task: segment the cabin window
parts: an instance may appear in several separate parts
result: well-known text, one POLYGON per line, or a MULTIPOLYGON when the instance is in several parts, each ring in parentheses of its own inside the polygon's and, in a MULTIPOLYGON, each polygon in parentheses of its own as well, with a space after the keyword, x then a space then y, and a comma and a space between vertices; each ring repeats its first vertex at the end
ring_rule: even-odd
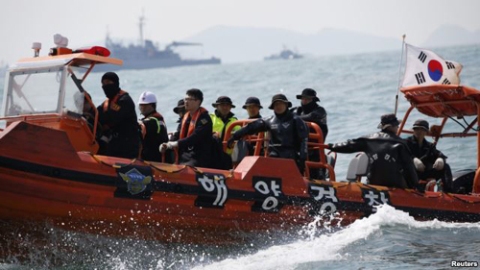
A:
POLYGON ((63 76, 62 67, 55 67, 51 68, 26 72, 19 71, 10 73, 8 89, 5 104, 5 116, 12 116, 28 114, 32 114, 53 113, 58 112, 61 106, 62 98, 61 86, 64 79, 63 76))

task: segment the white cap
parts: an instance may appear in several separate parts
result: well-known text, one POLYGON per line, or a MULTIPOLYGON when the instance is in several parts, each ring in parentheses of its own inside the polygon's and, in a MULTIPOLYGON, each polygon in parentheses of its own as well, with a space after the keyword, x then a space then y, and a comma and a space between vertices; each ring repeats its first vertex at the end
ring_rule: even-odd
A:
POLYGON ((151 92, 147 91, 141 94, 139 99, 138 102, 139 106, 141 104, 146 104, 157 103, 156 95, 151 92))

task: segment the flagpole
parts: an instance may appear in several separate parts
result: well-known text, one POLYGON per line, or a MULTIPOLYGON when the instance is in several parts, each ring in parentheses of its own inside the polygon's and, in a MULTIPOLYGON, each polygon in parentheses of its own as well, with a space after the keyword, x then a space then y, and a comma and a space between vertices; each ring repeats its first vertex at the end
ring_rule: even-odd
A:
POLYGON ((394 112, 395 116, 397 114, 398 106, 398 100, 399 92, 401 85, 401 69, 403 58, 404 51, 405 45, 405 40, 406 36, 405 33, 402 37, 402 49, 400 61, 399 66, 399 77, 397 91, 395 99, 395 107, 394 112))

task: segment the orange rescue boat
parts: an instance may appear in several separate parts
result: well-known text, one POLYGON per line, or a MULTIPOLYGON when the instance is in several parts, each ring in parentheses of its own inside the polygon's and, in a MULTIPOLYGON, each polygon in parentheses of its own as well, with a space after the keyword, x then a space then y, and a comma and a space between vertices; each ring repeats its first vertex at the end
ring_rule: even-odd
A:
MULTIPOLYGON (((93 126, 83 118, 75 98, 87 96, 82 84, 96 64, 121 64, 120 60, 86 52, 72 53, 60 50, 62 54, 21 60, 8 70, 4 92, 2 117, 5 127, 0 133, 0 235, 21 224, 30 224, 23 227, 26 231, 33 226, 47 223, 66 229, 104 235, 130 236, 169 242, 196 243, 217 243, 249 241, 259 234, 269 235, 301 228, 319 216, 327 218, 334 213, 341 218, 341 224, 346 224, 375 212, 375 205, 386 203, 409 213, 416 218, 468 222, 480 222, 480 158, 475 170, 461 176, 461 182, 471 186, 468 194, 452 194, 430 191, 423 193, 408 189, 391 188, 366 184, 358 180, 366 173, 352 164, 347 181, 336 181, 333 158, 325 154, 322 134, 318 126, 308 123, 313 131, 310 135, 318 143, 309 143, 310 148, 320 152, 321 162, 306 161, 306 167, 326 168, 329 176, 326 180, 310 179, 308 172, 302 176, 293 160, 268 158, 259 156, 263 141, 263 133, 248 139, 257 144, 255 153, 242 159, 232 170, 219 170, 96 155, 97 114, 93 126)), ((405 117, 415 108, 427 115, 444 119, 435 138, 475 136, 480 141, 478 132, 469 133, 474 126, 478 127, 480 91, 466 86, 449 85, 401 89, 412 105, 405 117), (448 117, 473 116, 478 117, 461 133, 441 134, 442 129, 448 117)), ((235 125, 244 125, 249 121, 238 121, 227 130, 226 141, 235 125)))

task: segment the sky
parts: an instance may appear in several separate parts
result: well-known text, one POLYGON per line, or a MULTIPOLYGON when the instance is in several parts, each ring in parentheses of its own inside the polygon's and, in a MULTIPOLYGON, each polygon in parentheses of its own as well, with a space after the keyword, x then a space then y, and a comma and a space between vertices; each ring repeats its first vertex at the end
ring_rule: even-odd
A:
POLYGON ((32 42, 42 42, 41 55, 46 55, 53 45, 53 35, 59 33, 69 38, 69 46, 73 49, 92 44, 104 42, 107 31, 115 38, 138 39, 138 20, 143 11, 145 18, 144 37, 165 44, 175 40, 182 40, 216 25, 267 28, 282 28, 306 34, 314 34, 325 28, 345 29, 385 37, 401 38, 403 34, 407 34, 407 41, 412 44, 422 44, 437 27, 446 24, 454 24, 471 31, 480 30, 480 21, 478 13, 480 9, 480 1, 476 0, 249 0, 139 0, 132 1, 118 0, 84 0, 80 1, 48 0, 41 1, 27 0, 3 0, 0 12, 0 63, 12 63, 20 58, 33 56, 31 48, 32 42))

